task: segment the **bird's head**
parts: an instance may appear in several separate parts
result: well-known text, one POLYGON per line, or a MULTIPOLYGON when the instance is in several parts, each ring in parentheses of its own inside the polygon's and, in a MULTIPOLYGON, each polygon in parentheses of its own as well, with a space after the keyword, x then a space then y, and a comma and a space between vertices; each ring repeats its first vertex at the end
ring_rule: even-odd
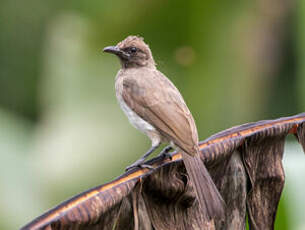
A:
POLYGON ((155 65, 154 58, 153 60, 152 54, 149 47, 144 41, 142 37, 134 36, 128 36, 127 38, 120 42, 115 46, 109 46, 104 48, 103 51, 105 52, 114 54, 118 56, 121 62, 123 68, 128 68, 143 67, 147 66, 148 67, 154 67, 155 65))

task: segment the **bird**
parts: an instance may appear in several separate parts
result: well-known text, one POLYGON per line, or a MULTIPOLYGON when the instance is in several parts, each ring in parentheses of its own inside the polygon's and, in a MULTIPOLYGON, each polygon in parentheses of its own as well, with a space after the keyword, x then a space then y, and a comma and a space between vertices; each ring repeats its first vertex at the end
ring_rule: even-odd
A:
POLYGON ((183 98, 179 91, 171 81, 162 73, 157 68, 151 50, 142 37, 130 35, 115 46, 108 46, 103 49, 104 52, 114 54, 119 58, 121 64, 121 68, 118 72, 115 79, 115 86, 116 96, 120 106, 133 126, 148 136, 151 141, 151 148, 139 159, 127 168, 127 170, 136 167, 145 167, 145 159, 159 147, 163 143, 170 144, 162 150, 160 155, 167 157, 170 150, 175 149, 182 152, 182 158, 189 178, 192 184, 202 213, 209 219, 223 219, 225 204, 218 190, 204 164, 200 157, 200 152, 198 142, 198 133, 194 119, 183 98))

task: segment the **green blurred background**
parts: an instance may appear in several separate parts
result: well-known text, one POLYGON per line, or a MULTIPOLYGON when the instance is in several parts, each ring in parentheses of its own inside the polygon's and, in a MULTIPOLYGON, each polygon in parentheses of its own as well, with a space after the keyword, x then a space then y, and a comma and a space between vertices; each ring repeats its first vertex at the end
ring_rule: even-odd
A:
MULTIPOLYGON (((89 188, 106 182, 122 173, 125 167, 138 158, 150 145, 149 139, 130 126, 117 104, 114 92, 114 79, 119 66, 118 60, 113 56, 100 53, 103 47, 115 44, 130 34, 143 36, 150 45, 159 69, 169 77, 181 91, 196 121, 201 141, 214 133, 238 124, 265 119, 270 119, 296 114, 305 110, 305 1, 297 0, 195 1, 136 0, 128 1, 78 0, 70 1, 48 0, 1 0, 0 9, 0 204, 0 229, 16 229, 55 205, 89 188)), ((305 158, 299 145, 292 138, 287 142, 284 163, 287 179, 276 224, 276 229, 305 229, 303 221, 305 202, 302 192, 305 188, 305 158)))

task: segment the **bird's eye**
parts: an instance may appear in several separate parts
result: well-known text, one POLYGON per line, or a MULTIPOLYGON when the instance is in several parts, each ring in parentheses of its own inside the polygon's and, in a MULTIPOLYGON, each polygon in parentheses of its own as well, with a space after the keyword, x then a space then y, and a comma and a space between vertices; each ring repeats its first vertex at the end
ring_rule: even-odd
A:
POLYGON ((136 53, 137 52, 137 48, 135 47, 131 47, 130 49, 130 53, 136 53))

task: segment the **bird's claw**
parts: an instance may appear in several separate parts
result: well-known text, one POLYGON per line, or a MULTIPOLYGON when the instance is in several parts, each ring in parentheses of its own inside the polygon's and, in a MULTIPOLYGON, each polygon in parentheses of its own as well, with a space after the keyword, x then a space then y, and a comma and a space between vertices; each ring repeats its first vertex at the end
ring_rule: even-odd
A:
POLYGON ((172 160, 172 154, 171 156, 170 152, 172 149, 172 147, 170 146, 165 147, 163 150, 162 150, 158 156, 162 157, 163 159, 170 158, 168 159, 172 160))
POLYGON ((125 170, 126 172, 136 168, 140 168, 141 169, 143 168, 154 169, 154 167, 150 165, 146 164, 133 164, 125 168, 125 170))
POLYGON ((171 161, 172 159, 172 155, 170 153, 166 152, 162 153, 161 153, 158 155, 164 159, 169 158, 171 161))

